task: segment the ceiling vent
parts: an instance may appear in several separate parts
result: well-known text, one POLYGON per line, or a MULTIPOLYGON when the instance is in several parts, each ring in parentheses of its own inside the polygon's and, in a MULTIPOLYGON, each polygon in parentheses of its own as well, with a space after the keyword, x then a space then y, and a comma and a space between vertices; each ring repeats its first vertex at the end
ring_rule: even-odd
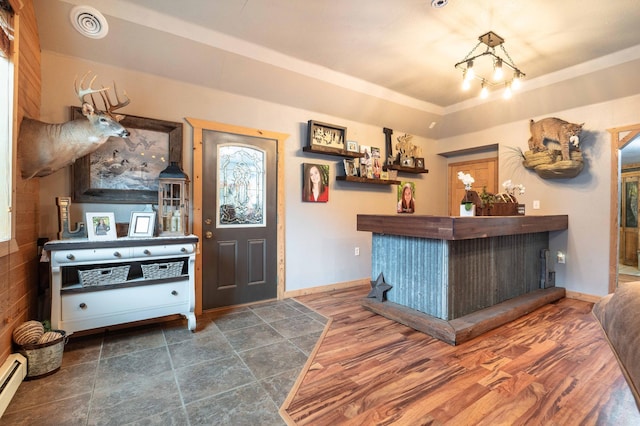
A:
POLYGON ((98 39, 105 37, 108 32, 108 24, 104 16, 97 9, 87 6, 76 6, 71 10, 70 19, 73 26, 79 33, 89 38, 98 39))

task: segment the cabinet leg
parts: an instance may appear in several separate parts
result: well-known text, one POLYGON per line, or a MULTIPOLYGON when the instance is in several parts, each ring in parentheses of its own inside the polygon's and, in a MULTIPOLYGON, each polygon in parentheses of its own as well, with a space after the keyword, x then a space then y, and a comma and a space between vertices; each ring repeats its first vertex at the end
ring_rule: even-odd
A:
POLYGON ((188 329, 193 332, 196 328, 196 317, 194 313, 190 313, 186 315, 188 322, 188 329))

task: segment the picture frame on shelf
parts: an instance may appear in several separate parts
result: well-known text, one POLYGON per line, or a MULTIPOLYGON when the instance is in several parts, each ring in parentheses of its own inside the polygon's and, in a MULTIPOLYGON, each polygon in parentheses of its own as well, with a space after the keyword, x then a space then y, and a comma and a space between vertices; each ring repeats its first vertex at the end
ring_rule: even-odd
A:
POLYGON ((344 159, 343 162, 346 176, 359 176, 359 164, 358 159, 354 158, 350 159, 344 159))
POLYGON ((136 238, 149 238, 154 236, 156 215, 156 212, 132 212, 128 230, 128 236, 136 238))
POLYGON ((359 146, 357 141, 347 141, 347 145, 346 147, 347 151, 351 152, 355 152, 358 153, 359 151, 359 146))
MULTIPOLYGON (((183 123, 127 115, 119 122, 132 134, 127 138, 112 137, 95 151, 76 160, 72 167, 73 184, 72 193, 72 202, 93 203, 109 203, 150 204, 157 203, 158 183, 158 176, 172 161, 182 165, 183 123)), ((84 118, 80 107, 71 107, 72 119, 84 118)))
POLYGON ((117 239, 117 234, 115 218, 113 212, 86 212, 86 218, 88 237, 89 240, 113 240, 117 239))
POLYGON ((341 126, 310 120, 308 122, 308 147, 315 149, 345 150, 346 138, 346 132, 347 128, 341 126))
POLYGON ((422 158, 416 157, 414 160, 414 167, 418 169, 424 169, 424 158, 422 158))

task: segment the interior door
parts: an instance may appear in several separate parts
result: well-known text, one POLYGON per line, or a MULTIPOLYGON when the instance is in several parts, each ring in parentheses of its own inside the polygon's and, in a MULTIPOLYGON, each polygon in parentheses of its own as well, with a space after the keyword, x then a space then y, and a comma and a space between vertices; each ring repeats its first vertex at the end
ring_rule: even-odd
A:
POLYGON ((480 194, 485 186, 488 193, 498 193, 497 158, 492 158, 470 161, 454 163, 450 163, 448 167, 449 195, 449 216, 459 216, 460 211, 459 209, 460 203, 465 194, 464 184, 458 179, 457 175, 459 171, 470 174, 475 180, 471 188, 480 194))
POLYGON ((638 247, 638 194, 639 176, 625 176, 622 180, 621 215, 620 255, 620 262, 625 265, 634 266, 638 266, 638 257, 637 253, 638 247))
POLYGON ((203 310, 277 298, 277 226, 276 205, 277 199, 276 140, 212 130, 204 130, 203 134, 202 207, 202 274, 203 310))

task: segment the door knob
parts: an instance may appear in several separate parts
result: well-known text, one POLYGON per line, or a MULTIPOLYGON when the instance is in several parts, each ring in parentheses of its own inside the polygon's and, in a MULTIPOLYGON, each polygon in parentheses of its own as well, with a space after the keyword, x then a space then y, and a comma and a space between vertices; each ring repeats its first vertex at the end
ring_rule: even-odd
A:
POLYGON ((205 233, 205 237, 206 239, 210 239, 213 238, 213 233, 210 231, 206 231, 205 233))

